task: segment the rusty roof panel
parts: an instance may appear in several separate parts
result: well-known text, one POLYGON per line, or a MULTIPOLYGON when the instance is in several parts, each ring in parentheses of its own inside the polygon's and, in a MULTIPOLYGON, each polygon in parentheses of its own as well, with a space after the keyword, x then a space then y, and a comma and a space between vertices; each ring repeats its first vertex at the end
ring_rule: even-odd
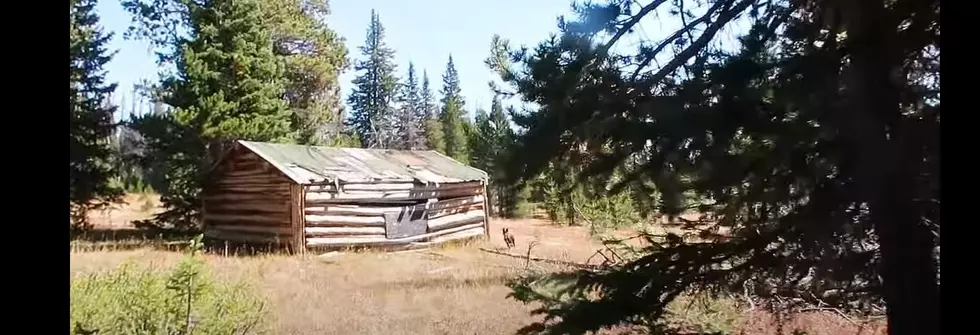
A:
POLYGON ((355 182, 378 181, 438 183, 461 182, 488 179, 487 173, 459 162, 449 157, 434 151, 419 151, 325 147, 243 141, 237 142, 266 160, 297 183, 304 184, 327 181, 355 182))

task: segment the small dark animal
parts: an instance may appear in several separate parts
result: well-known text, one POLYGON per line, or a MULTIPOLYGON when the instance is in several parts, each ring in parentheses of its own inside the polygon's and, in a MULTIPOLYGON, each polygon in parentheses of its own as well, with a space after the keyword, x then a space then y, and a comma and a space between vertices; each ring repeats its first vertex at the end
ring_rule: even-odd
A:
POLYGON ((502 228, 502 232, 505 243, 506 244, 508 249, 515 247, 516 245, 514 236, 510 233, 508 228, 502 228))

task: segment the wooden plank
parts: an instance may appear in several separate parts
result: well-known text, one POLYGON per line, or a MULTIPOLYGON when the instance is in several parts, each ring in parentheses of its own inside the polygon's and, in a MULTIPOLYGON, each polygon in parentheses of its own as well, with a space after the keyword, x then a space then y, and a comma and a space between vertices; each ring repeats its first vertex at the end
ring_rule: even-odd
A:
POLYGON ((213 224, 208 226, 208 229, 246 233, 253 233, 275 235, 292 235, 293 233, 290 227, 272 226, 258 226, 236 225, 219 225, 213 224))
POLYGON ((213 194, 220 192, 231 193, 254 194, 260 194, 276 196, 289 196, 290 189, 288 185, 259 185, 237 184, 235 185, 218 185, 211 187, 213 194))
POLYGON ((278 194, 269 195, 271 194, 253 193, 210 193, 202 198, 206 201, 266 201, 273 200, 277 201, 280 200, 287 201, 291 198, 287 195, 283 196, 278 194))
POLYGON ((450 223, 443 224, 434 229, 430 228, 429 230, 430 232, 439 231, 447 229, 451 229, 456 227, 478 223, 484 223, 485 218, 481 216, 472 216, 474 217, 469 217, 462 219, 454 221, 450 223))
POLYGON ((290 213, 291 227, 293 238, 292 243, 293 251, 301 254, 306 252, 305 229, 305 216, 303 206, 305 203, 304 190, 300 185, 292 184, 290 186, 291 202, 290 213))
POLYGON ((450 215, 467 212, 479 210, 485 210, 485 206, 481 203, 473 204, 455 207, 447 208, 440 210, 429 210, 429 220, 434 219, 450 215))
POLYGON ((478 203, 483 203, 486 197, 483 195, 473 195, 469 196, 465 196, 457 198, 441 200, 434 203, 430 205, 430 210, 438 210, 446 208, 456 207, 460 206, 473 204, 478 203))
POLYGON ((398 239, 388 239, 383 237, 373 238, 360 237, 356 238, 307 238, 307 246, 312 247, 330 247, 347 246, 370 245, 393 245, 402 244, 425 240, 435 237, 451 234, 457 232, 473 229, 483 229, 483 222, 454 228, 398 239))
POLYGON ((489 201, 492 195, 488 191, 488 183, 483 183, 484 187, 484 192, 483 190, 484 196, 483 206, 484 212, 484 232, 486 240, 489 241, 490 237, 490 228, 489 224, 490 220, 489 219, 492 209, 489 201))
POLYGON ((432 231, 441 229, 445 226, 451 225, 458 222, 465 221, 476 218, 485 218, 485 210, 477 210, 473 211, 449 215, 434 219, 429 220, 428 223, 429 230, 432 231))
POLYGON ((346 192, 342 193, 322 192, 308 192, 306 197, 308 202, 315 204, 338 202, 354 200, 358 200, 362 201, 366 200, 370 201, 385 200, 421 200, 435 198, 453 198, 481 194, 482 188, 474 189, 469 189, 450 190, 422 191, 424 192, 410 191, 374 192, 346 192))
POLYGON ((342 235, 370 235, 385 236, 385 227, 305 227, 305 233, 307 236, 342 235))
POLYGON ((248 213, 269 214, 287 213, 290 209, 288 202, 270 200, 272 201, 242 201, 238 202, 228 201, 204 201, 210 210, 216 212, 231 212, 248 213))
POLYGON ((374 226, 383 227, 385 224, 385 219, 381 216, 374 216, 374 217, 358 216, 327 215, 305 215, 306 225, 309 226, 330 226, 334 225, 339 226, 374 226))
POLYGON ((290 226, 291 221, 288 215, 269 215, 246 215, 230 214, 212 211, 208 214, 207 218, 212 224, 231 223, 239 224, 272 225, 290 226))
MULTIPOLYGON (((400 212, 405 205, 399 204, 391 204, 387 206, 370 206, 359 204, 334 204, 328 205, 311 203, 306 206, 305 214, 326 215, 376 216, 381 216, 386 213, 395 212, 400 212)), ((484 206, 485 199, 482 195, 479 195, 440 201, 429 204, 428 214, 430 219, 463 211, 479 209, 484 206)))
POLYGON ((403 206, 373 207, 375 206, 346 205, 332 205, 328 206, 307 206, 305 211, 307 214, 324 215, 339 215, 362 216, 381 216, 385 213, 390 212, 399 212, 403 206))

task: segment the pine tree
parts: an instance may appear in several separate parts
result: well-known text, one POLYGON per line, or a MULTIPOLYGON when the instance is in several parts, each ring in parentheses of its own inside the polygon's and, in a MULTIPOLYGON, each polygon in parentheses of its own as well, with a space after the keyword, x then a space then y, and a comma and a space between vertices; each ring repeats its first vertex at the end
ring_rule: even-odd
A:
POLYGON ((514 135, 499 97, 495 96, 492 102, 491 111, 489 115, 484 110, 480 109, 476 113, 473 127, 469 136, 471 153, 470 162, 473 166, 488 172, 490 176, 492 203, 501 209, 503 216, 510 216, 514 214, 517 200, 515 192, 517 188, 510 187, 504 182, 503 167, 508 156, 508 152, 514 140, 514 135))
POLYGON ((469 164, 477 168, 485 171, 489 171, 492 164, 492 135, 489 116, 485 110, 477 107, 474 118, 474 130, 468 133, 468 139, 469 157, 470 159, 469 164))
POLYGON ((443 128, 446 148, 445 153, 454 159, 463 163, 469 163, 469 151, 467 145, 468 139, 464 116, 464 100, 461 94, 460 84, 457 70, 455 68, 452 56, 450 56, 443 78, 443 88, 441 92, 443 94, 442 105, 443 103, 440 119, 443 128))
POLYGON ((663 237, 647 236, 647 246, 626 262, 594 271, 520 280, 512 296, 524 303, 541 303, 541 322, 522 329, 522 333, 587 333, 630 323, 661 334, 676 329, 668 308, 689 292, 702 292, 712 297, 759 292, 769 301, 796 301, 776 307, 776 313, 793 313, 802 305, 819 305, 854 314, 886 313, 889 334, 941 334, 940 228, 941 224, 940 1, 934 0, 780 2, 767 4, 754 1, 723 0, 707 3, 679 1, 666 6, 668 11, 710 24, 703 30, 677 20, 663 20, 667 39, 651 42, 633 34, 636 22, 654 18, 663 1, 637 1, 607 1, 575 7, 581 17, 564 22, 562 34, 540 43, 531 54, 522 49, 509 53, 516 62, 496 65, 502 79, 527 101, 539 102, 536 110, 513 118, 522 129, 510 170, 515 181, 527 181, 558 163, 576 163, 578 180, 607 186, 612 193, 643 184, 655 186, 658 210, 672 216, 696 209, 710 225, 663 237), (674 46, 673 50, 616 48, 634 40, 674 46), (623 59, 645 59, 635 68, 623 72, 623 59), (589 156, 575 162, 567 158, 584 152, 589 156), (613 38, 597 39, 599 31, 613 38))
POLYGON ((283 61, 285 76, 285 96, 292 114, 291 123, 298 136, 297 142, 308 144, 331 144, 343 136, 345 113, 341 98, 338 76, 350 65, 347 56, 348 51, 343 42, 343 38, 327 26, 324 19, 330 14, 328 2, 323 0, 269 0, 259 2, 264 15, 267 17, 275 54, 283 61))
POLYGON ((116 84, 106 84, 104 67, 112 57, 106 48, 106 43, 111 39, 111 34, 104 33, 98 25, 99 17, 94 12, 95 0, 71 0, 70 5, 70 208, 72 225, 86 226, 86 214, 89 210, 101 207, 118 199, 122 191, 109 185, 110 181, 116 174, 111 161, 110 138, 113 134, 114 127, 112 118, 115 108, 107 103, 107 98, 116 88, 116 84))
POLYGON ((394 74, 396 69, 394 62, 394 50, 388 47, 384 40, 384 29, 376 12, 373 9, 365 43, 360 50, 365 59, 356 62, 354 70, 364 72, 353 80, 355 87, 348 99, 352 112, 350 122, 353 128, 360 137, 362 142, 362 146, 370 148, 387 148, 395 134, 394 103, 397 92, 397 79, 394 74))
POLYGON ((123 3, 125 7, 139 17, 137 31, 151 38, 165 36, 163 40, 153 39, 156 44, 169 46, 171 53, 164 57, 175 61, 177 73, 163 78, 159 92, 165 104, 174 109, 160 116, 150 115, 137 120, 134 126, 145 136, 154 159, 162 169, 166 182, 154 187, 161 191, 162 200, 169 210, 156 219, 179 226, 190 226, 196 223, 200 206, 199 194, 207 172, 214 160, 224 152, 224 144, 231 140, 243 139, 258 141, 291 141, 294 136, 286 103, 282 98, 284 77, 278 58, 274 55, 270 36, 256 2, 251 0, 217 0, 194 6, 178 0, 156 7, 135 1, 123 3), (175 19, 184 22, 191 38, 168 39, 159 29, 166 26, 159 23, 175 19))
POLYGON ((435 98, 430 86, 427 72, 423 70, 423 77, 420 95, 420 105, 419 110, 423 115, 426 143, 426 148, 445 154, 445 139, 442 124, 439 119, 439 114, 435 102, 435 98))
POLYGON ((407 75, 404 82, 400 86, 399 103, 397 117, 397 139, 395 148, 410 150, 421 149, 425 147, 424 126, 425 117, 419 93, 419 86, 418 79, 415 74, 414 64, 410 62, 407 75))

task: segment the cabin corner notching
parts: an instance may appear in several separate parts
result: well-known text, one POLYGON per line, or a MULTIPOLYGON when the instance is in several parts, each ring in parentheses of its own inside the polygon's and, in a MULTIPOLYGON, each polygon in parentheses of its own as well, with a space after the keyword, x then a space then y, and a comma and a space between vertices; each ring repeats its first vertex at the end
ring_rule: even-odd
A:
POLYGON ((426 245, 487 235, 488 214, 486 208, 486 173, 458 162, 433 151, 405 151, 370 149, 316 147, 239 141, 234 149, 211 173, 211 182, 204 192, 204 233, 212 238, 243 242, 288 243, 298 250, 360 246, 375 246, 426 245))

